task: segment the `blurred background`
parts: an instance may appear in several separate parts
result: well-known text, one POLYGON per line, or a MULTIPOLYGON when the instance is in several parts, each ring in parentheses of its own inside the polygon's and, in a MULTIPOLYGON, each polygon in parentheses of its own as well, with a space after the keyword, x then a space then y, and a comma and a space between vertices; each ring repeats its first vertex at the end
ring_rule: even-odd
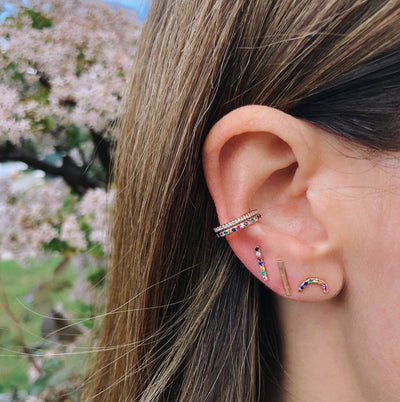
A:
POLYGON ((110 248, 108 237, 108 214, 112 212, 114 189, 110 178, 114 150, 118 137, 118 125, 124 93, 134 61, 137 43, 143 22, 150 6, 150 0, 13 0, 0 3, 0 293, 0 401, 79 401, 87 357, 96 353, 96 344, 90 343, 97 333, 101 318, 93 319, 102 312, 103 285, 110 248))

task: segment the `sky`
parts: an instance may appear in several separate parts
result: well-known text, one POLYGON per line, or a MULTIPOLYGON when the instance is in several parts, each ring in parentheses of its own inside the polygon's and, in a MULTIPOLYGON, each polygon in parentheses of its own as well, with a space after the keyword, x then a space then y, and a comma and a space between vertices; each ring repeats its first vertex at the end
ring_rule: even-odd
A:
MULTIPOLYGON (((102 0, 106 3, 118 5, 122 6, 122 7, 136 11, 141 21, 144 21, 149 9, 152 0, 102 0)), ((0 15, 0 22, 4 20, 10 11, 12 10, 11 5, 6 2, 2 5, 5 9, 0 15)))
POLYGON ((141 21, 144 21, 145 18, 149 9, 151 2, 151 0, 103 0, 104 2, 112 4, 118 4, 125 8, 130 9, 136 11, 141 21))

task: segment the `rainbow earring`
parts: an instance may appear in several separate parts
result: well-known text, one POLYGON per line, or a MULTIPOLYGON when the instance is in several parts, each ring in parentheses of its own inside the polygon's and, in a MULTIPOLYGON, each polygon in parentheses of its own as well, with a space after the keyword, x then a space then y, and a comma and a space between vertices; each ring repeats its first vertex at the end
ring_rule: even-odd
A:
POLYGON ((240 230, 252 225, 260 220, 262 216, 257 210, 253 210, 235 219, 213 229, 215 234, 219 238, 223 238, 240 230))
POLYGON ((327 284, 321 279, 313 277, 314 278, 308 278, 299 285, 298 291, 301 292, 309 285, 312 284, 316 284, 320 286, 323 292, 324 293, 328 293, 329 290, 327 284))
POLYGON ((265 266, 264 260, 259 246, 256 246, 255 249, 256 255, 261 272, 262 277, 264 281, 268 281, 269 278, 268 277, 267 270, 265 266))

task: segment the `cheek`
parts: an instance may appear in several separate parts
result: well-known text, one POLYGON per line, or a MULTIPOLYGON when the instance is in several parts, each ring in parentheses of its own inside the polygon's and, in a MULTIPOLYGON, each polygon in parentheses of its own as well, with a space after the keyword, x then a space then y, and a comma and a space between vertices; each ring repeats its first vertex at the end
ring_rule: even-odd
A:
POLYGON ((397 278, 393 281, 391 275, 386 276, 382 274, 368 280, 361 280, 354 285, 349 282, 347 290, 348 299, 345 316, 344 335, 353 360, 354 367, 360 375, 360 380, 367 393, 369 389, 371 393, 380 388, 384 394, 380 395, 380 400, 396 400, 392 397, 400 395, 400 350, 399 346, 400 332, 400 315, 397 278))
POLYGON ((362 299, 370 297, 381 300, 384 305, 387 299, 400 301, 400 294, 399 290, 400 280, 400 214, 396 213, 400 210, 400 195, 396 197, 388 192, 378 191, 374 194, 364 194, 347 209, 343 208, 341 236, 342 240, 341 248, 343 252, 344 267, 347 278, 347 284, 354 295, 362 299))
POLYGON ((340 317, 343 336, 354 370, 368 400, 399 400, 400 390, 400 232, 400 156, 390 160, 371 162, 357 158, 342 158, 334 153, 323 155, 327 167, 311 183, 316 191, 310 192, 310 201, 320 221, 326 229, 328 238, 334 252, 342 259, 343 265, 345 286, 341 297, 337 299, 340 307, 340 317))
POLYGON ((359 371, 368 368, 368 380, 364 385, 366 390, 384 384, 387 395, 400 395, 400 349, 398 345, 400 336, 400 215, 396 212, 400 210, 400 197, 391 192, 379 190, 371 190, 351 200, 346 203, 341 202, 343 222, 341 234, 346 287, 345 291, 346 309, 346 322, 352 324, 345 327, 347 341, 355 357, 354 363, 359 371))

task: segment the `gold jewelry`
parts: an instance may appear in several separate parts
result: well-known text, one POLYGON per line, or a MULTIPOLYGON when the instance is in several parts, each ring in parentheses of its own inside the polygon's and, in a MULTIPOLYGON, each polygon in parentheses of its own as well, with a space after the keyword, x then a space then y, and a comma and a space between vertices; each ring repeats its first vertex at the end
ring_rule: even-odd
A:
POLYGON ((264 280, 264 281, 268 281, 269 277, 268 279, 267 269, 266 269, 262 254, 259 246, 256 246, 255 248, 256 254, 257 260, 258 258, 258 263, 260 267, 262 276, 264 280))
POLYGON ((280 260, 278 261, 277 261, 279 269, 284 287, 286 295, 287 296, 291 296, 291 290, 290 285, 288 280, 284 262, 280 260))
POLYGON ((324 293, 328 293, 328 287, 326 283, 321 279, 313 277, 314 278, 308 278, 299 285, 298 291, 301 292, 310 284, 316 284, 320 285, 323 292, 324 293))
POLYGON ((231 221, 220 226, 216 227, 213 229, 215 233, 218 238, 222 238, 227 236, 249 226, 257 222, 262 216, 257 210, 253 210, 238 218, 231 221))

